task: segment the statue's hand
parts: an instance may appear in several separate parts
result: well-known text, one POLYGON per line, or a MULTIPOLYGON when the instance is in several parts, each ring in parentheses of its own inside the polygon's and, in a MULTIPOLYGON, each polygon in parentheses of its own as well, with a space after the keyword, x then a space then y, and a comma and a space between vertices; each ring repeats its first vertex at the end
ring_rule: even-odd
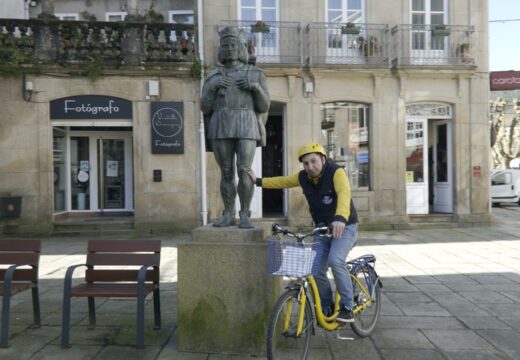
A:
POLYGON ((258 82, 253 82, 248 80, 247 76, 236 81, 237 86, 242 90, 247 90, 251 91, 258 90, 260 86, 258 82))
POLYGON ((231 79, 230 78, 226 76, 222 76, 219 80, 215 85, 215 90, 217 90, 221 88, 223 88, 225 89, 229 87, 231 83, 231 79))

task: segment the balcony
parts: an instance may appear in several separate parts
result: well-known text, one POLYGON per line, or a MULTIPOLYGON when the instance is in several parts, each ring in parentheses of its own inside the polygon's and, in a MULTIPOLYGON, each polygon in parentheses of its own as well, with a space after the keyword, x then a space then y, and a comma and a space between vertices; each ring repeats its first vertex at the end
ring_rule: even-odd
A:
POLYGON ((227 26, 235 26, 244 30, 245 40, 247 44, 250 60, 251 63, 266 64, 287 64, 289 65, 302 64, 302 28, 300 22, 270 22, 240 21, 223 21, 218 26, 218 32, 227 26))
POLYGON ((473 38, 474 26, 438 25, 412 25, 402 24, 394 27, 391 32, 393 41, 392 56, 392 65, 397 67, 404 66, 415 66, 456 67, 466 67, 473 68, 475 64, 473 38))
POLYGON ((312 65, 331 65, 335 64, 350 65, 362 65, 366 66, 387 68, 389 65, 389 29, 388 25, 382 24, 366 24, 316 23, 310 23, 306 29, 306 47, 308 55, 308 62, 312 65))
POLYGON ((163 63, 193 63, 195 58, 194 25, 160 23, 128 22, 66 21, 32 19, 28 20, 10 19, 0 19, 0 61, 4 64, 0 69, 6 72, 6 64, 12 64, 12 72, 17 67, 26 72, 36 72, 41 65, 59 65, 63 67, 84 67, 94 64, 100 67, 108 66, 141 65, 163 63))

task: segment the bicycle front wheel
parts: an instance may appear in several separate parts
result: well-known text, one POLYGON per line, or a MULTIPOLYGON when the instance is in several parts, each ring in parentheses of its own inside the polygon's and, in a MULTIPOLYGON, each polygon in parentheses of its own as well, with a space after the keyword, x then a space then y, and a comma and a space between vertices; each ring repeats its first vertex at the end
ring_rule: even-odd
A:
POLYGON ((282 294, 276 303, 269 321, 267 333, 267 358, 270 360, 288 360, 292 359, 297 360, 306 359, 308 355, 312 331, 312 311, 307 298, 303 315, 303 325, 301 334, 297 336, 298 316, 302 304, 298 301, 299 290, 289 290, 282 294))
POLYGON ((355 321, 351 325, 352 329, 358 336, 365 337, 369 336, 374 330, 380 315, 381 307, 381 287, 372 271, 371 271, 366 267, 361 267, 352 274, 359 282, 359 284, 352 278, 354 293, 354 307, 366 306, 364 309, 356 313, 354 317, 355 321), (364 287, 370 296, 366 295, 361 288, 360 285, 364 287), (366 303, 370 300, 369 304, 366 303))

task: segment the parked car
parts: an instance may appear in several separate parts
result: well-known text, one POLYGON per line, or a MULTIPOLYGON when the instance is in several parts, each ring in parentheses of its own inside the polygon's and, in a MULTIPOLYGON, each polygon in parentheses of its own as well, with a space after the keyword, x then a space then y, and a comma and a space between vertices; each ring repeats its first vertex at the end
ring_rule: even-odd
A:
POLYGON ((498 169, 491 172, 491 200, 493 205, 501 203, 516 203, 520 206, 520 169, 498 169))

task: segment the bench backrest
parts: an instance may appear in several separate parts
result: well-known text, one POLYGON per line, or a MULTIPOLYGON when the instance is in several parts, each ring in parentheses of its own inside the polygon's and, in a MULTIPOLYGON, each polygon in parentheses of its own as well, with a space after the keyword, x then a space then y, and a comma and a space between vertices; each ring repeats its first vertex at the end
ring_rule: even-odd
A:
POLYGON ((41 240, 0 240, 0 281, 3 281, 6 270, 10 265, 30 265, 30 268, 24 267, 18 268, 14 273, 13 280, 37 283, 38 279, 38 268, 41 250, 41 240))
POLYGON ((157 283, 159 282, 159 272, 161 245, 161 240, 92 240, 88 242, 88 251, 86 263, 88 267, 86 271, 86 282, 136 282, 137 278, 138 270, 142 265, 155 266, 147 271, 146 281, 157 283))

